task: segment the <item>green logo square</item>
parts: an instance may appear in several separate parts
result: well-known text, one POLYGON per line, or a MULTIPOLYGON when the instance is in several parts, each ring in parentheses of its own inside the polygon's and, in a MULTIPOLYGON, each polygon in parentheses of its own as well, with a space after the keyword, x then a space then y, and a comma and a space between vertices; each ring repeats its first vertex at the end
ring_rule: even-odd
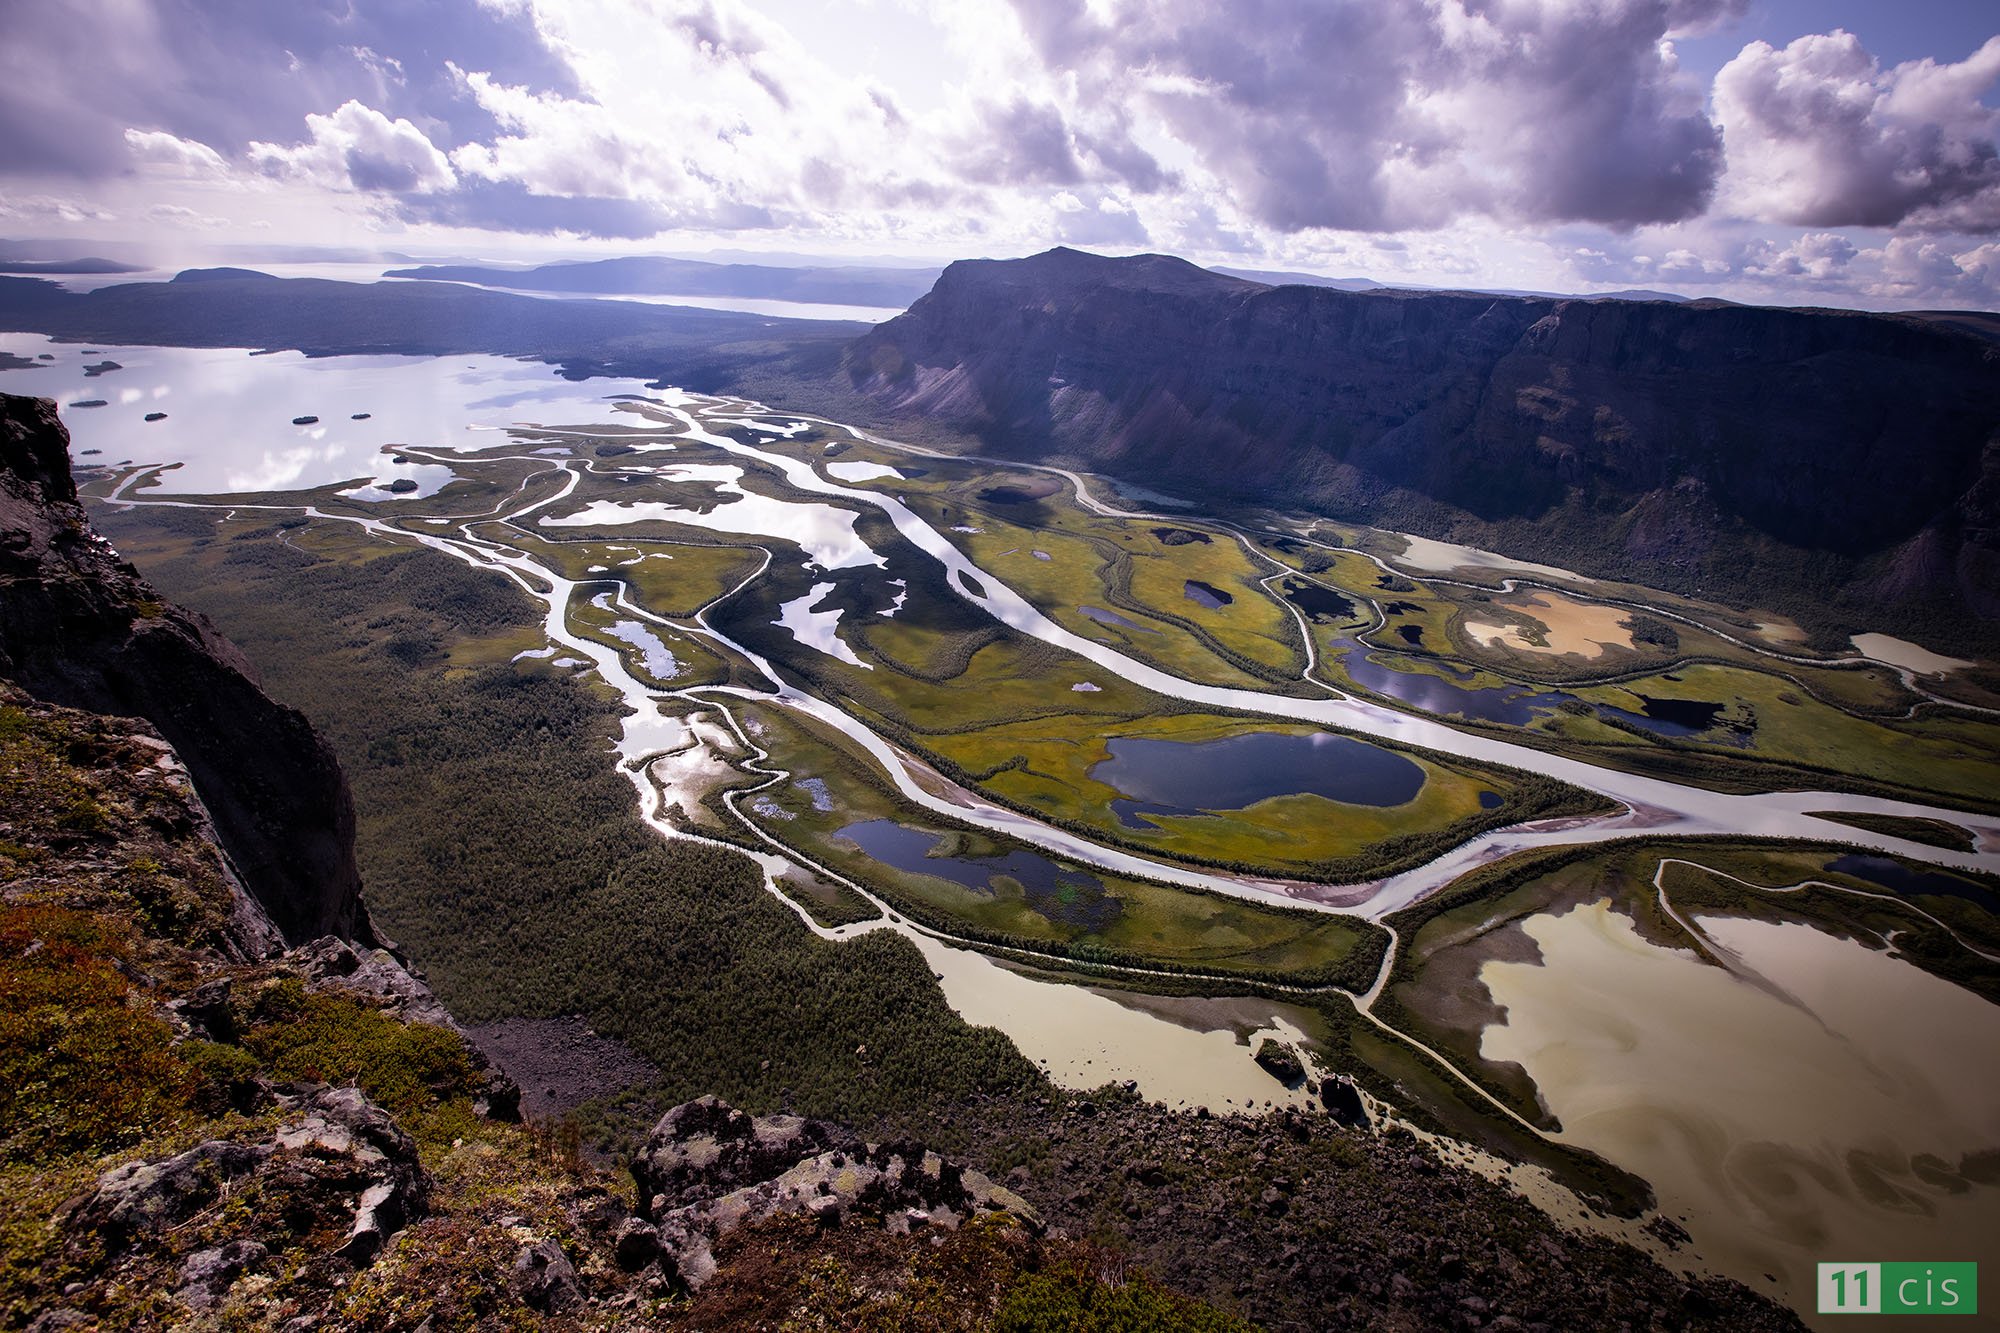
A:
POLYGON ((1882 1311, 1886 1313, 1926 1314, 1975 1314, 1977 1310, 1977 1264, 1972 1262, 1908 1262, 1881 1264, 1882 1311))

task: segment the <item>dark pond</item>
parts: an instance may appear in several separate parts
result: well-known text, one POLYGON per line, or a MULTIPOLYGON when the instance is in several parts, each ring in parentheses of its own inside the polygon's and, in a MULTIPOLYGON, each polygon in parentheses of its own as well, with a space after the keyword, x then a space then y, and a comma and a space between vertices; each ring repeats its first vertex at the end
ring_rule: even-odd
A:
POLYGON ((1281 586, 1283 594, 1300 612, 1315 622, 1335 622, 1348 620, 1354 616, 1356 608, 1352 600, 1338 592, 1318 584, 1287 578, 1281 586))
POLYGON ((903 872, 939 877, 980 893, 997 894, 1001 876, 1020 883, 1030 907, 1050 920, 1099 932, 1115 922, 1123 909, 1118 899, 1107 894, 1101 880, 1086 871, 1062 865, 1029 851, 1016 850, 1004 856, 968 857, 936 856, 929 854, 943 842, 939 834, 885 819, 851 823, 837 832, 875 860, 903 872))
POLYGON ((1523 726, 1533 722, 1538 712, 1562 703, 1568 696, 1560 693, 1542 692, 1523 686, 1473 687, 1429 673, 1403 672, 1384 665, 1351 644, 1342 652, 1342 666, 1359 687, 1388 696, 1419 709, 1442 716, 1458 713, 1467 718, 1523 726))
POLYGON ((1155 527, 1150 530, 1152 535, 1165 546, 1177 546, 1191 544, 1210 544, 1211 539, 1206 533, 1185 529, 1170 527, 1155 527))
POLYGON ((1200 580, 1186 580, 1184 586, 1184 597, 1207 609, 1218 609, 1233 603, 1233 596, 1229 593, 1200 580))
POLYGON ((1397 627, 1398 636, 1411 646, 1421 646, 1423 639, 1423 626, 1404 624, 1397 627))
POLYGON ((1483 790, 1478 793, 1477 799, 1481 808, 1490 810, 1499 808, 1504 802, 1502 797, 1497 793, 1490 790, 1483 790))
POLYGON ((988 503, 1003 504, 1022 504, 1034 502, 1044 497, 1033 492, 1013 486, 995 486, 982 489, 978 494, 979 499, 988 503))
POLYGON ((1959 898, 1973 903, 1990 912, 2000 912, 2000 897, 1965 878, 1940 871, 1913 869, 1889 857, 1865 854, 1846 854, 1828 863, 1825 870, 1867 880, 1904 896, 1929 895, 1959 898))
POLYGON ((1114 612, 1093 606, 1083 605, 1077 608, 1080 614, 1100 624, 1112 625, 1147 633, 1158 633, 1159 631, 1150 627, 1138 624, 1114 612))
MULTIPOLYGON (((1614 717, 1657 735, 1672 737, 1696 736, 1710 730, 1726 704, 1696 700, 1664 699, 1643 695, 1636 695, 1641 701, 1644 712, 1637 713, 1607 705, 1600 706, 1600 712, 1609 717, 1614 717)), ((1729 739, 1740 745, 1747 745, 1750 737, 1743 735, 1732 737, 1710 737, 1706 739, 1729 739)))
POLYGON ((1305 733, 1251 732, 1208 741, 1191 742, 1135 737, 1115 738, 1108 743, 1109 757, 1093 766, 1089 775, 1121 792, 1127 799, 1114 801, 1111 807, 1127 828, 1146 828, 1141 816, 1149 814, 1184 814, 1240 809, 1270 797, 1312 793, 1342 803, 1392 807, 1412 800, 1423 787, 1424 771, 1412 760, 1366 742, 1326 732, 1305 733))

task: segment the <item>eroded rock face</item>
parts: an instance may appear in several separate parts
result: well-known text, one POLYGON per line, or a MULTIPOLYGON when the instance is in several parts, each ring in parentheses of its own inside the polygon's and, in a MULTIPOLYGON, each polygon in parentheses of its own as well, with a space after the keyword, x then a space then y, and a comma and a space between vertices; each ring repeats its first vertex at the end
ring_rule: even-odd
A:
POLYGON ((619 1228, 617 1250, 621 1265, 637 1269, 655 1261, 672 1284, 696 1289, 717 1271, 712 1246, 724 1235, 783 1214, 805 1215, 830 1228, 868 1218, 899 1235, 930 1226, 953 1229, 977 1215, 1005 1213, 1033 1231, 1041 1229, 1037 1213, 1022 1198, 976 1171, 966 1170, 917 1144, 866 1144, 843 1127, 790 1115, 752 1117, 711 1096, 672 1109, 660 1120, 632 1167, 647 1220, 635 1219, 619 1228))
POLYGON ((51 400, 0 394, 0 674, 53 704, 146 720, 169 742, 187 768, 239 877, 291 943, 329 933, 363 941, 372 939, 353 853, 353 810, 348 788, 329 746, 298 712, 264 695, 246 658, 203 617, 168 604, 88 523, 69 468, 68 435, 51 400))
POLYGON ((1161 256, 1105 258, 1060 249, 1025 259, 952 263, 929 294, 844 350, 848 383, 893 422, 958 428, 1004 456, 1087 467, 1191 493, 1298 506, 1500 549, 1532 532, 1538 559, 1616 577, 1643 563, 1662 584, 1749 593, 1769 588, 1770 566, 1743 564, 1746 551, 1784 557, 1795 576, 1825 555, 1858 561, 1884 616, 1898 616, 1898 596, 1932 597, 1988 618, 2000 615, 1992 577, 2000 470, 2000 351, 1992 321, 1657 301, 1573 300, 1456 292, 1358 292, 1247 283, 1161 256))

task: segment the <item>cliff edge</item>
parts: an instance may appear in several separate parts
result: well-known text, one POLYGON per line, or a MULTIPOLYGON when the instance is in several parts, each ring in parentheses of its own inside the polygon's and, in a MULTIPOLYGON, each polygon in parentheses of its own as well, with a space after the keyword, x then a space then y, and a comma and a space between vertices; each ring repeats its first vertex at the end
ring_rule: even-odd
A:
POLYGON ((263 693, 246 658, 202 616, 167 603, 89 524, 78 499, 68 460, 68 435, 51 400, 0 394, 0 674, 43 700, 81 710, 146 719, 184 761, 237 875, 291 944, 330 934, 366 943, 372 939, 353 850, 354 813, 348 787, 330 748, 300 713, 263 693))

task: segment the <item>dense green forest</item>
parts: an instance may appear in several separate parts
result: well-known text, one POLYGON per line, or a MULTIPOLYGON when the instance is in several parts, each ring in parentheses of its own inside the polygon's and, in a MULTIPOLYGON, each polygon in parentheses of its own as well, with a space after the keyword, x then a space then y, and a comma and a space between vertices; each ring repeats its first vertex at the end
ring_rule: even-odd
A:
POLYGON ((999 1032, 968 1027, 949 1009, 916 948, 886 931, 841 944, 821 943, 762 888, 753 863, 728 851, 662 840, 639 820, 633 790, 605 755, 617 710, 586 681, 501 665, 453 665, 480 657, 465 646, 539 624, 539 608, 510 584, 434 552, 358 546, 345 530, 217 529, 213 517, 193 511, 99 512, 101 525, 167 594, 210 615, 253 659, 269 692, 302 708, 335 745, 355 791, 360 859, 376 923, 427 971, 440 998, 467 1023, 511 1015, 583 1015, 598 1031, 623 1038, 662 1069, 670 1102, 712 1091, 753 1110, 791 1103, 803 1112, 853 1118, 900 1107, 950 1104, 976 1092, 1033 1088, 1041 1077, 999 1032))

